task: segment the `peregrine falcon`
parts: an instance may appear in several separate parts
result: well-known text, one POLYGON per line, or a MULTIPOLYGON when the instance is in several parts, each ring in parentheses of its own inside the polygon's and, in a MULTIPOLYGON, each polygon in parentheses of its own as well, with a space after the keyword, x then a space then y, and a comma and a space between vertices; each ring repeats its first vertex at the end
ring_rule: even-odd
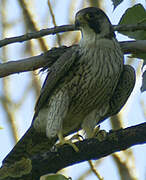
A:
MULTIPOLYGON (((54 85, 52 93, 48 92, 46 83, 44 85, 41 94, 36 105, 36 110, 32 126, 38 131, 45 133, 49 140, 50 139, 56 136, 61 140, 63 135, 81 127, 85 132, 87 137, 92 137, 95 126, 106 118, 118 112, 125 103, 134 87, 135 79, 134 69, 128 65, 124 65, 123 54, 119 44, 116 39, 111 23, 105 13, 100 9, 94 7, 90 7, 81 10, 76 14, 75 21, 75 26, 82 32, 82 37, 78 45, 70 56, 74 61, 72 65, 64 75, 54 85), (46 99, 42 96, 45 94, 46 99)), ((68 57, 66 55, 66 61, 68 61, 68 57)))
POLYGON ((65 143, 63 136, 82 129, 84 130, 87 138, 92 138, 95 126, 107 118, 119 112, 126 102, 134 87, 135 83, 135 73, 133 68, 129 65, 124 65, 124 57, 119 44, 115 37, 114 31, 109 19, 101 9, 94 7, 89 7, 79 11, 75 17, 75 25, 77 29, 81 31, 82 37, 78 45, 72 47, 68 50, 50 67, 35 107, 35 114, 30 128, 6 158, 3 163, 8 165, 24 157, 29 157, 30 155, 47 149, 47 143, 55 142, 57 137, 61 142, 65 143))

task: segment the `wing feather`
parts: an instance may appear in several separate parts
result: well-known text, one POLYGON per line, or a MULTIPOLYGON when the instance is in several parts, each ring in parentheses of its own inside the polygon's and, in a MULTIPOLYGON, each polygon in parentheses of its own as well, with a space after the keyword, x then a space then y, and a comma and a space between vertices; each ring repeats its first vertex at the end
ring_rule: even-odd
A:
POLYGON ((38 99, 35 106, 35 113, 33 119, 34 120, 40 110, 51 95, 53 90, 55 89, 58 82, 69 70, 70 68, 74 63, 78 56, 78 46, 74 46, 68 50, 60 57, 58 59, 51 67, 48 72, 47 76, 42 87, 39 98, 38 99))

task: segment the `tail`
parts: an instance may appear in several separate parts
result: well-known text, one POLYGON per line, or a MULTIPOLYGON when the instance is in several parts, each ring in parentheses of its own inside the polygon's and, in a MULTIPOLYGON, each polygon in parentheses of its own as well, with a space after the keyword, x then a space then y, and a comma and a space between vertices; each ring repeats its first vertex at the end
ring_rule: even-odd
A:
POLYGON ((2 179, 9 176, 10 177, 20 177, 21 175, 27 173, 24 171, 28 170, 28 166, 31 162, 30 157, 31 157, 36 154, 45 152, 49 150, 54 144, 56 140, 56 138, 52 139, 48 139, 45 134, 39 133, 35 130, 33 126, 31 126, 24 135, 14 147, 11 151, 5 158, 3 161, 2 166, 0 169, 0 179, 2 179), (21 172, 20 168, 20 166, 22 166, 23 172, 21 172), (18 173, 17 171, 17 167, 14 166, 19 166, 18 170, 20 171, 18 173), (26 168, 27 166, 27 169, 24 168, 24 164, 26 168), (26 165, 27 164, 28 162, 28 165, 26 165))

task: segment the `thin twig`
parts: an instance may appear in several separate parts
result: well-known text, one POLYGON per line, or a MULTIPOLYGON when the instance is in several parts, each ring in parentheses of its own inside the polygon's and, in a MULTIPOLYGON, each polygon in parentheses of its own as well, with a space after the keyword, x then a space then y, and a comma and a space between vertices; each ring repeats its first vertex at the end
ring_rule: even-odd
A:
POLYGON ((64 25, 55 27, 51 28, 43 29, 42 30, 31 33, 27 33, 23 35, 19 36, 12 37, 8 38, 6 38, 0 41, 0 47, 2 47, 9 44, 19 42, 23 42, 28 40, 35 39, 48 35, 52 35, 50 34, 55 35, 53 34, 64 32, 71 31, 75 30, 75 29, 74 25, 64 25))
MULTIPOLYGON (((21 1, 18 0, 18 2, 20 5, 23 11, 26 18, 25 17, 26 21, 27 28, 28 26, 29 28, 29 29, 33 31, 37 31, 39 30, 38 26, 33 17, 33 15, 28 4, 28 3, 25 2, 25 0, 21 0, 21 1)), ((48 48, 48 47, 44 39, 43 38, 39 38, 38 41, 42 50, 42 51, 46 51, 48 48)))
MULTIPOLYGON (((77 179, 80 180, 84 180, 84 179, 88 177, 86 176, 88 176, 92 173, 91 168, 87 170, 87 171, 80 175, 81 176, 77 179)), ((100 159, 96 161, 95 162, 95 167, 100 166, 98 165, 102 163, 104 159, 100 159)))
MULTIPOLYGON (((1 87, 3 91, 3 96, 1 98, 1 102, 7 117, 8 122, 9 122, 12 133, 12 135, 14 139, 15 142, 18 142, 19 136, 16 123, 15 116, 16 108, 15 108, 10 109, 11 106, 12 108, 12 99, 10 91, 9 82, 10 84, 10 78, 8 77, 6 78, 4 78, 2 82, 2 87, 1 87)), ((6 2, 7 1, 3 0, 1 4, 2 7, 1 8, 2 23, 3 25, 2 32, 2 36, 4 36, 8 30, 7 23, 6 25, 7 19, 7 14, 5 10, 6 8, 6 2)), ((2 58, 3 62, 7 62, 5 60, 7 59, 8 55, 8 50, 5 46, 2 50, 2 58)))
POLYGON ((134 161, 134 157, 132 151, 129 149, 125 150, 127 151, 117 152, 119 153, 114 153, 112 156, 118 168, 119 172, 119 173, 121 180, 138 180, 136 173, 135 163, 134 161))
MULTIPOLYGON (((53 35, 57 33, 60 33, 70 31, 79 30, 74 28, 76 27, 73 25, 63 25, 61 26, 54 27, 52 28, 42 29, 42 30, 31 33, 28 33, 21 36, 12 37, 8 38, 6 38, 0 41, 0 47, 2 47, 9 44, 19 42, 23 42, 28 40, 33 39, 39 38, 47 35, 51 35, 51 34, 53 35)), ((114 25, 114 30, 117 31, 128 31, 132 30, 133 31, 142 30, 146 30, 146 25, 114 25)))
POLYGON ((104 180, 103 176, 102 178, 101 176, 97 170, 96 170, 92 161, 90 159, 88 162, 91 168, 92 172, 96 175, 99 180, 104 180))
MULTIPOLYGON (((57 26, 54 13, 53 12, 53 11, 50 1, 48 0, 48 4, 50 12, 54 26, 56 27, 57 26)), ((61 38, 59 34, 56 34, 58 45, 61 46, 61 38)))

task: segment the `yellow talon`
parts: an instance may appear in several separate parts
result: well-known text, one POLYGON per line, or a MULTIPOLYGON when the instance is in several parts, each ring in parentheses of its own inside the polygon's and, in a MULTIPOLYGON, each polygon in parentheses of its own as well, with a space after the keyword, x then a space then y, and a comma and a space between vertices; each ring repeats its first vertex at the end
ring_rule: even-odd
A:
POLYGON ((92 138, 93 137, 97 138, 100 142, 106 139, 106 134, 107 134, 105 130, 100 130, 100 126, 98 126, 94 128, 93 134, 92 138))
POLYGON ((59 141, 60 141, 59 145, 68 144, 73 147, 73 149, 77 152, 79 152, 79 148, 73 143, 72 142, 71 140, 65 140, 65 139, 60 131, 58 134, 59 141))
POLYGON ((92 132, 92 134, 91 132, 88 136, 88 138, 95 138, 99 141, 101 142, 102 141, 106 139, 106 134, 107 134, 105 130, 100 130, 100 126, 96 126, 92 132))
POLYGON ((93 133, 92 137, 95 137, 99 134, 100 130, 100 126, 96 126, 93 131, 93 133))

